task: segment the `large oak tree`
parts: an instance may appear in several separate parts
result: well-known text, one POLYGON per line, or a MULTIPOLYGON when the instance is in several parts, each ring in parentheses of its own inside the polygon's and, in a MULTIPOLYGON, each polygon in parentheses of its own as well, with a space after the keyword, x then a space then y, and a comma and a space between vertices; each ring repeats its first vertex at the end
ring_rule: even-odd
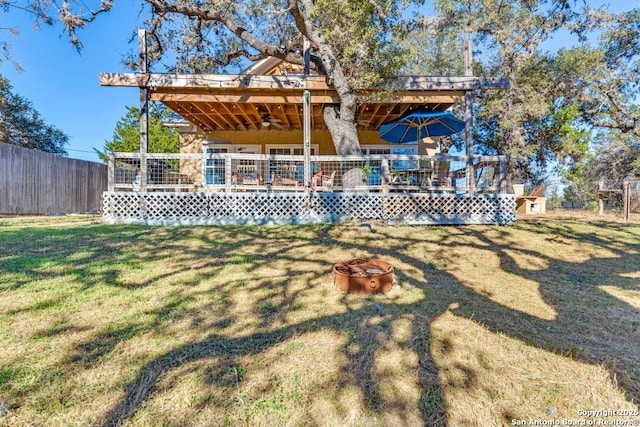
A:
MULTIPOLYGON (((585 0, 434 0, 435 16, 425 17, 424 1, 378 0, 212 0, 201 2, 158 0, 142 0, 141 6, 150 36, 150 55, 156 61, 169 64, 167 71, 205 73, 222 71, 248 60, 272 56, 303 65, 304 59, 292 53, 291 45, 306 37, 314 47, 310 61, 336 88, 341 103, 324 106, 323 114, 339 154, 359 153, 355 121, 358 88, 382 82, 409 62, 433 65, 430 74, 455 73, 461 69, 451 54, 462 38, 474 36, 477 55, 476 75, 504 75, 512 80, 509 91, 483 92, 478 104, 476 143, 480 151, 509 155, 509 174, 532 179, 553 158, 578 156, 584 151, 586 135, 580 129, 585 123, 597 129, 611 129, 625 134, 638 135, 637 81, 640 22, 638 9, 616 15, 590 8, 585 0), (602 32, 602 46, 595 49, 584 45, 551 56, 543 51, 543 43, 561 30, 574 34, 581 43, 595 31, 602 32), (405 43, 405 37, 409 31, 419 35, 419 43, 405 43)), ((80 48, 77 31, 113 6, 112 0, 103 0, 92 10, 83 2, 64 1, 58 10, 41 6, 49 4, 41 0, 29 4, 38 4, 37 15, 44 23, 54 17, 47 14, 53 10, 64 24, 73 43, 80 48)))
POLYGON ((478 75, 498 75, 510 77, 511 86, 508 90, 480 92, 475 100, 476 122, 474 138, 477 153, 509 155, 508 175, 515 180, 534 182, 543 180, 552 164, 573 167, 587 159, 592 135, 604 130, 608 138, 617 133, 637 135, 638 129, 638 67, 640 20, 638 9, 616 14, 590 7, 589 3, 579 0, 557 0, 540 1, 516 0, 508 2, 497 0, 435 0, 437 15, 434 32, 426 38, 424 32, 412 37, 415 56, 428 51, 430 56, 414 62, 426 73, 425 66, 436 71, 459 70, 459 59, 451 56, 449 47, 463 38, 474 38, 475 54, 474 72, 478 75), (558 50, 550 50, 553 45, 564 47, 558 50))
MULTIPOLYGON (((149 55, 154 60, 163 60, 173 64, 171 71, 205 73, 219 71, 223 68, 239 64, 243 59, 254 60, 269 56, 304 65, 304 56, 296 55, 290 46, 303 43, 303 38, 308 39, 312 47, 309 58, 311 65, 335 87, 340 103, 323 105, 323 117, 332 136, 337 153, 345 155, 360 153, 356 128, 357 94, 359 88, 381 82, 396 72, 404 58, 395 39, 409 27, 404 17, 412 17, 409 8, 422 4, 422 1, 383 0, 247 0, 243 1, 211 0, 204 2, 157 0, 143 0, 143 4, 150 16, 146 23, 149 34, 149 55)), ((113 2, 105 0, 93 11, 89 11, 65 0, 59 12, 73 43, 80 47, 77 30, 111 8, 113 2)))

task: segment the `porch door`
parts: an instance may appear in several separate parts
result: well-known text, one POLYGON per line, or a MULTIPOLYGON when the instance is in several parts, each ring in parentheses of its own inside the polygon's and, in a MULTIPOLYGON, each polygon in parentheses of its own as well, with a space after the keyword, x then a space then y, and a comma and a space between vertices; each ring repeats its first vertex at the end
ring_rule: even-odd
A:
MULTIPOLYGON (((287 160, 285 161, 269 161, 269 176, 274 176, 274 175, 299 182, 297 183, 302 185, 304 178, 304 161, 293 161, 287 160)), ((273 155, 293 155, 300 156, 304 155, 304 148, 301 146, 282 146, 278 147, 268 147, 268 154, 273 155)), ((316 146, 310 146, 310 155, 316 155, 316 146)))
MULTIPOLYGON (((370 171, 368 175, 367 180, 368 185, 381 185, 382 181, 382 162, 379 160, 368 160, 368 163, 370 171)), ((370 148, 365 151, 366 154, 371 155, 384 155, 391 154, 391 150, 388 148, 370 148)), ((388 165, 386 168, 388 174, 388 165)))
MULTIPOLYGON (((236 174, 236 182, 240 184, 251 184, 255 185, 262 182, 262 162, 254 159, 241 159, 232 162, 232 174, 236 174)), ((238 146, 233 146, 233 152, 241 154, 261 154, 261 146, 257 145, 240 145, 238 146)))

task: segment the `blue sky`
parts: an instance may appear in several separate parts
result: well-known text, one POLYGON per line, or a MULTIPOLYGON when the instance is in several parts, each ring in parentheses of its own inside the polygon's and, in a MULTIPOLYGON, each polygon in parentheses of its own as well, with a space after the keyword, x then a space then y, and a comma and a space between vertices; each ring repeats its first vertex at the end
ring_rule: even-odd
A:
MULTIPOLYGON (((128 72, 122 64, 122 55, 129 51, 132 45, 137 49, 137 38, 129 45, 131 37, 142 22, 136 20, 139 2, 126 0, 115 2, 112 11, 99 17, 96 21, 80 31, 79 35, 84 47, 80 54, 69 42, 60 25, 52 27, 42 26, 40 31, 32 31, 33 21, 29 15, 15 11, 0 14, 0 27, 15 26, 21 31, 19 37, 10 37, 12 59, 23 67, 23 72, 17 72, 15 64, 8 62, 0 63, 0 73, 12 83, 13 92, 29 99, 47 123, 54 125, 71 137, 67 149, 69 157, 87 160, 99 160, 91 148, 102 149, 105 141, 111 139, 116 122, 125 114, 125 105, 137 105, 139 97, 138 88, 104 87, 99 86, 99 73, 104 72, 128 72)), ((7 40, 8 34, 2 34, 7 40)))
MULTIPOLYGON (((98 161, 93 148, 102 149, 105 141, 111 139, 116 122, 126 113, 125 106, 138 104, 139 92, 137 88, 103 87, 99 86, 99 73, 104 72, 131 72, 122 66, 122 56, 133 48, 137 50, 137 38, 131 39, 142 22, 137 16, 140 3, 134 0, 115 1, 113 9, 79 32, 84 47, 80 55, 69 42, 59 25, 53 27, 43 26, 40 31, 32 31, 32 17, 14 10, 9 13, 0 13, 0 27, 17 26, 21 32, 18 37, 10 38, 13 60, 24 68, 23 72, 17 72, 14 64, 7 62, 0 63, 0 72, 13 84, 13 92, 28 98, 47 123, 54 125, 70 136, 70 142, 67 149, 71 158, 98 161)), ((612 11, 626 10, 640 6, 640 0, 611 1, 612 11)), ((591 4, 600 5, 605 1, 592 0, 591 4)))

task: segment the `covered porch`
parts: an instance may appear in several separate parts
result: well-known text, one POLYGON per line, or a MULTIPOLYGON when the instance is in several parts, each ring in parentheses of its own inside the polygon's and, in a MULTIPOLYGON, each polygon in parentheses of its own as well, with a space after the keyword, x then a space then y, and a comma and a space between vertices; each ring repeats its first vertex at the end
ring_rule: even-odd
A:
POLYGON ((338 156, 323 118, 323 105, 340 103, 335 89, 324 76, 302 73, 294 66, 268 57, 236 75, 148 74, 141 36, 141 72, 132 74, 102 73, 100 79, 102 85, 140 87, 140 110, 141 148, 138 153, 112 153, 109 162, 109 188, 103 198, 103 222, 110 223, 182 224, 305 223, 354 219, 423 224, 508 223, 515 221, 515 197, 506 190, 505 158, 500 156, 475 156, 473 152, 471 105, 474 91, 507 88, 508 79, 471 76, 470 57, 465 56, 468 74, 461 77, 397 77, 380 86, 359 90, 356 123, 361 155, 338 156), (446 111, 455 104, 465 106, 465 130, 466 152, 456 155, 441 153, 439 137, 421 137, 406 144, 391 144, 379 135, 381 126, 419 110, 436 113, 446 111), (147 149, 148 102, 161 101, 184 119, 172 124, 181 130, 180 154, 149 153, 147 149))

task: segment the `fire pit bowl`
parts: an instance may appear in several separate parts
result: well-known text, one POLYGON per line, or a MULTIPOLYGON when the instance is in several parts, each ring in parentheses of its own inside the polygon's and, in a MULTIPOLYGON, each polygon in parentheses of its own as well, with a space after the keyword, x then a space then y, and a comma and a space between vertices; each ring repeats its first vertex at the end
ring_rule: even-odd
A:
POLYGON ((360 258, 338 263, 333 268, 335 284, 341 292, 349 293, 364 294, 368 295, 381 292, 386 292, 390 290, 392 286, 394 269, 392 265, 384 261, 370 258, 360 258))

